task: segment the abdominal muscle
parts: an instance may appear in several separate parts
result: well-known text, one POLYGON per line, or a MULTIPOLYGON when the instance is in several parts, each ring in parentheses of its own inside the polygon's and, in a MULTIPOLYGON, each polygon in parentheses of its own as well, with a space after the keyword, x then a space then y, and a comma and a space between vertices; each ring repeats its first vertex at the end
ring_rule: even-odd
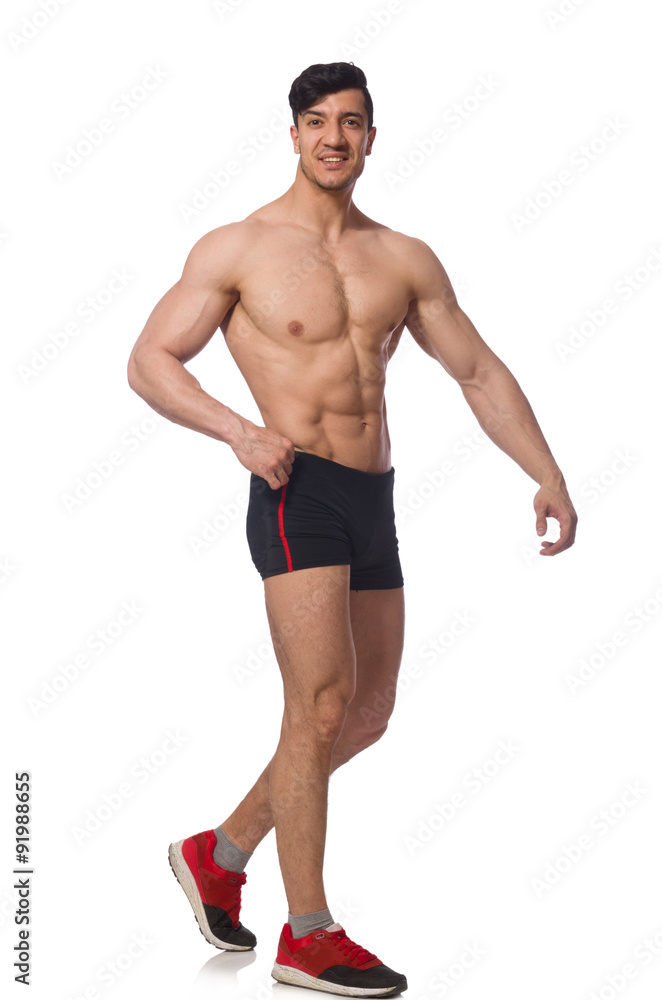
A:
POLYGON ((257 330, 244 327, 233 336, 232 324, 227 330, 226 339, 230 351, 247 383, 260 412, 265 428, 276 431, 292 441, 294 448, 367 472, 380 473, 391 469, 391 449, 386 416, 385 389, 386 352, 377 355, 357 347, 356 340, 349 333, 311 344, 300 341, 287 347, 257 330))
POLYGON ((383 414, 370 412, 357 415, 349 414, 323 413, 318 421, 300 420, 290 414, 285 414, 263 417, 265 426, 278 431, 293 442, 295 450, 311 453, 366 472, 377 473, 388 471, 391 466, 390 445, 384 409, 383 414))

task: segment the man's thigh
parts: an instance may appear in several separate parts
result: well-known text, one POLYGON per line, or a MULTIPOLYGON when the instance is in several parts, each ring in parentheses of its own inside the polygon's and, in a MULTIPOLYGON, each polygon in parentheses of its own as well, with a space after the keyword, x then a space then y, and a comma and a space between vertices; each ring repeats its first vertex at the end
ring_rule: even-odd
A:
POLYGON ((349 701, 355 691, 356 659, 350 617, 349 564, 336 565, 312 567, 274 575, 264 580, 265 603, 275 652, 283 678, 286 705, 293 700, 308 702, 324 690, 332 688, 349 701))
POLYGON ((387 721, 392 710, 395 697, 395 687, 403 653, 405 612, 404 587, 385 589, 350 591, 350 618, 353 642, 356 655, 356 690, 349 710, 374 728, 387 721))

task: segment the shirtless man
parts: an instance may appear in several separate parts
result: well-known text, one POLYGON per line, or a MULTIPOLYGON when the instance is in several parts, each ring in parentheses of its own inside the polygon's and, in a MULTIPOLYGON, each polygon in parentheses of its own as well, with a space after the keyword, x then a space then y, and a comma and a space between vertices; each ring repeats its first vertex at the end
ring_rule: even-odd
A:
POLYGON ((220 826, 170 845, 170 862, 191 903, 204 936, 216 947, 233 950, 252 949, 257 939, 239 920, 245 864, 273 826, 289 910, 272 974, 276 980, 349 996, 388 996, 406 989, 406 979, 351 939, 329 911, 322 879, 329 773, 378 740, 386 730, 393 702, 374 695, 395 686, 403 648, 404 600, 393 507, 394 478, 384 396, 386 368, 406 325, 416 342, 458 382, 482 429, 540 485, 533 500, 538 535, 546 534, 548 516, 560 521, 559 540, 542 542, 541 555, 555 555, 573 544, 577 519, 565 483, 528 402, 510 371, 486 344, 458 304, 444 267, 426 244, 369 219, 352 202, 353 189, 375 141, 372 103, 363 72, 350 63, 309 66, 294 82, 289 96, 295 124, 290 131, 298 161, 294 183, 283 195, 242 220, 210 231, 193 246, 179 281, 158 301, 130 356, 129 385, 162 416, 226 443, 251 475, 246 531, 252 558, 264 582, 266 611, 284 687, 284 713, 277 751, 245 798, 220 826), (264 426, 257 425, 206 393, 184 365, 204 348, 219 327, 259 409, 264 426))

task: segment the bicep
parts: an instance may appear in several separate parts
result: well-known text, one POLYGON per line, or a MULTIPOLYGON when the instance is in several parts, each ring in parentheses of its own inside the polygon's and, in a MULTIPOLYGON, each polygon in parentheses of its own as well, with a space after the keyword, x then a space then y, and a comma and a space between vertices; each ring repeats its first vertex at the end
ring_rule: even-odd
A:
POLYGON ((472 321, 460 307, 446 271, 431 250, 423 244, 427 252, 417 255, 413 280, 414 296, 410 302, 406 320, 406 324, 414 339, 425 352, 439 362, 452 377, 461 384, 471 383, 500 361, 478 332, 472 321))
POLYGON ((228 241, 220 239, 214 233, 205 235, 193 248, 186 261, 181 278, 165 293, 152 310, 134 348, 134 354, 142 350, 166 350, 184 364, 198 354, 209 341, 238 297, 231 269, 231 248, 228 241))

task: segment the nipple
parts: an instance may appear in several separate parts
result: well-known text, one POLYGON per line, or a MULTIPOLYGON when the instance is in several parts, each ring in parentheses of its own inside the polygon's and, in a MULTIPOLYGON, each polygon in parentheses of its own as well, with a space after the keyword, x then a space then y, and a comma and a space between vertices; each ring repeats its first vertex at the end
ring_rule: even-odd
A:
POLYGON ((300 336, 303 332, 304 329, 302 324, 298 321, 293 321, 288 324, 288 331, 294 336, 300 336))

